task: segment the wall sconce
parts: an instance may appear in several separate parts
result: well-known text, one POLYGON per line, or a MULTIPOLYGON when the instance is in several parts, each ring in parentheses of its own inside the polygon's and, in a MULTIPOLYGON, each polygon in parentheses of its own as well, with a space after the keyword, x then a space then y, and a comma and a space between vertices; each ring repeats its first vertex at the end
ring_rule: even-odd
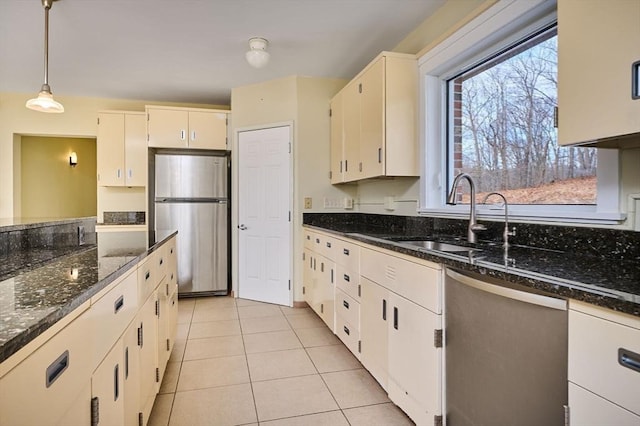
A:
POLYGON ((266 39, 259 37, 254 37, 249 40, 249 44, 250 50, 246 52, 245 56, 247 61, 252 67, 257 68, 261 68, 267 65, 269 61, 270 55, 267 51, 268 42, 266 39))
POLYGON ((71 167, 75 167, 77 165, 78 161, 77 155, 76 152, 71 152, 70 156, 69 157, 69 163, 71 167))

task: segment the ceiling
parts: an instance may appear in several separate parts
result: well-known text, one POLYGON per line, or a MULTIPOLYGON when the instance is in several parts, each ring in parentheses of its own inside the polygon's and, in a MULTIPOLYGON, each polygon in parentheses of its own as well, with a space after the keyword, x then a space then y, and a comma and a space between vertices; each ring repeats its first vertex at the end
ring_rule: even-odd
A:
MULTIPOLYGON (((59 0, 54 3, 50 13, 49 58, 49 81, 54 95, 99 97, 187 103, 230 104, 231 88, 292 75, 351 79, 382 50, 391 50, 446 0, 101 0, 59 0), (250 68, 243 57, 248 48, 248 39, 255 36, 269 39, 270 63, 263 69, 250 68)), ((0 0, 0 92, 38 93, 43 80, 44 10, 40 0, 0 0)))

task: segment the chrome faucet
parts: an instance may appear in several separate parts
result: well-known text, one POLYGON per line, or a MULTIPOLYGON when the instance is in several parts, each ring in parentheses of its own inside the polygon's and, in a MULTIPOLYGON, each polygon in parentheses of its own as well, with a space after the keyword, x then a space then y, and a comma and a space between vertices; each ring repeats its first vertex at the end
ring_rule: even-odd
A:
POLYGON ((483 202, 484 205, 490 196, 495 195, 502 198, 504 206, 504 219, 503 242, 503 246, 505 249, 509 247, 508 238, 510 236, 515 236, 515 228, 511 231, 509 230, 508 213, 508 203, 506 198, 503 194, 496 192, 491 192, 485 196, 483 202))
POLYGON ((484 225, 477 223, 476 216, 475 183, 470 175, 466 173, 460 173, 455 178, 452 184, 452 187, 447 199, 446 203, 450 205, 456 205, 457 188, 461 179, 465 179, 469 182, 470 190, 470 213, 467 239, 469 243, 476 243, 476 232, 487 229, 484 225))

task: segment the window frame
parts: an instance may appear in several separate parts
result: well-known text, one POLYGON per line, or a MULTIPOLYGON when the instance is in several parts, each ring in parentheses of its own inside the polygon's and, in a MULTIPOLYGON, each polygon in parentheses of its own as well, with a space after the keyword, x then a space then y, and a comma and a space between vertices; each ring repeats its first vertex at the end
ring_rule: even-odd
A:
MULTIPOLYGON (((542 0, 528 1, 501 0, 418 58, 420 101, 419 129, 421 160, 420 191, 418 213, 446 217, 466 217, 469 213, 469 205, 448 206, 445 202, 447 190, 446 186, 453 176, 448 176, 447 157, 448 142, 447 137, 448 103, 446 86, 448 81, 462 70, 471 68, 493 54, 525 39, 531 34, 557 21, 555 1, 542 0)), ((620 167, 618 150, 598 149, 597 187, 597 203, 593 205, 509 205, 510 217, 519 220, 537 222, 562 222, 618 224, 626 217, 620 210, 620 167)), ((503 208, 489 205, 478 205, 478 216, 486 218, 503 218, 503 208)))

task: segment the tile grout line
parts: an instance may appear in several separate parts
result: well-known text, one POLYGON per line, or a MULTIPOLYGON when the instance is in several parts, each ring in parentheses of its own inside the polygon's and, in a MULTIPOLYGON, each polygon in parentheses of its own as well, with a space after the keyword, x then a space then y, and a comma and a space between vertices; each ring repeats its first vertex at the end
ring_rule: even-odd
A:
POLYGON ((253 381, 251 375, 251 370, 248 363, 248 355, 246 351, 246 347, 244 337, 245 335, 243 331, 242 321, 240 319, 240 314, 237 303, 237 299, 234 298, 234 304, 236 308, 238 315, 238 320, 243 347, 243 349, 249 380, 249 384, 251 391, 252 398, 254 407, 256 422, 259 426, 260 422, 258 413, 256 399, 253 385, 253 381))

